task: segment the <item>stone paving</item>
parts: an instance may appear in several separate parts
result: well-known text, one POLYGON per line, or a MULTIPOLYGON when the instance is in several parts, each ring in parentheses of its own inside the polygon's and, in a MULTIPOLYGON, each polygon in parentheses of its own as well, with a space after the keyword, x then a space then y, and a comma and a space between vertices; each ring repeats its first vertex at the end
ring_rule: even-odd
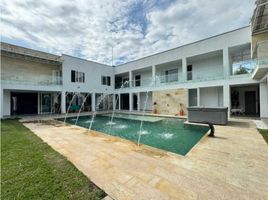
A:
POLYGON ((268 147, 262 137, 257 131, 252 122, 246 121, 235 121, 226 126, 215 126, 217 138, 204 137, 185 157, 175 154, 149 148, 142 146, 139 149, 134 143, 118 138, 95 132, 88 133, 86 129, 57 122, 48 123, 43 122, 41 123, 25 122, 24 125, 30 129, 37 135, 54 149, 63 155, 69 160, 90 179, 107 193, 111 197, 116 200, 143 200, 202 199, 206 200, 213 199, 251 199, 255 200, 262 199, 268 199, 268 147))

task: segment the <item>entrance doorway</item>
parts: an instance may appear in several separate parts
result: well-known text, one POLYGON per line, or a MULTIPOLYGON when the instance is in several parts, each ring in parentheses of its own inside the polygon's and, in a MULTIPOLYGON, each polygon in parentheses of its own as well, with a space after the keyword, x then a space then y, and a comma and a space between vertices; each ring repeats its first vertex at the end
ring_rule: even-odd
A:
POLYGON ((30 114, 37 114, 38 112, 38 94, 36 93, 29 93, 15 92, 11 92, 11 115, 30 114))
POLYGON ((121 110, 129 110, 129 94, 121 94, 120 96, 120 100, 121 104, 120 107, 121 105, 121 110))
POLYGON ((256 114, 256 91, 246 91, 245 94, 245 114, 247 114, 251 115, 256 114))
POLYGON ((136 94, 133 94, 133 110, 138 110, 138 98, 136 94))

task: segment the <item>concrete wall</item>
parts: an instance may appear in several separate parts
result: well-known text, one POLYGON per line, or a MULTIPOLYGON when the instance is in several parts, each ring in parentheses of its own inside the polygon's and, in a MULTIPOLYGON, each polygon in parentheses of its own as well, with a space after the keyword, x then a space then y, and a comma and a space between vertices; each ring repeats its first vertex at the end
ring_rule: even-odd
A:
POLYGON ((157 113, 161 114, 178 115, 180 111, 181 107, 180 108, 180 103, 183 103, 182 108, 185 114, 187 114, 187 113, 188 95, 187 90, 183 89, 174 89, 176 90, 158 91, 154 91, 153 94, 153 102, 156 102, 157 104, 153 106, 157 111, 157 113))
MULTIPOLYGON (((257 43, 264 42, 262 41, 267 41, 268 39, 268 32, 264 32, 266 33, 257 34, 252 36, 252 51, 253 53, 256 49, 256 47, 257 43)), ((257 56, 259 58, 265 58, 263 57, 267 56, 268 48, 267 50, 268 45, 265 46, 267 51, 264 50, 266 49, 260 49, 262 50, 256 53, 259 54, 254 56, 257 56), (262 55, 263 54, 265 55, 262 55)))
POLYGON ((211 87, 209 88, 200 88, 200 106, 209 107, 222 107, 223 105, 223 87, 211 87))

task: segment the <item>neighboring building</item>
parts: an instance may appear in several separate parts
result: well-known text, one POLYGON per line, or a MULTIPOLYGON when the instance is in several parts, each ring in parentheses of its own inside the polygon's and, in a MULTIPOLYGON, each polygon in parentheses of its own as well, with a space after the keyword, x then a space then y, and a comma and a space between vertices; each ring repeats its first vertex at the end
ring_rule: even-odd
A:
POLYGON ((1 42, 1 117, 22 114, 65 113, 67 108, 72 112, 76 112, 84 102, 83 111, 102 110, 112 110, 113 107, 119 110, 154 110, 162 114, 178 114, 182 110, 187 114, 187 106, 229 107, 229 115, 238 115, 268 118, 268 59, 267 50, 268 46, 267 25, 267 1, 258 1, 252 20, 252 27, 248 26, 166 51, 149 56, 114 67, 101 64, 65 55, 58 56, 8 44, 1 42), (108 94, 105 98, 102 94, 108 94), (72 105, 68 105, 72 100, 72 105))

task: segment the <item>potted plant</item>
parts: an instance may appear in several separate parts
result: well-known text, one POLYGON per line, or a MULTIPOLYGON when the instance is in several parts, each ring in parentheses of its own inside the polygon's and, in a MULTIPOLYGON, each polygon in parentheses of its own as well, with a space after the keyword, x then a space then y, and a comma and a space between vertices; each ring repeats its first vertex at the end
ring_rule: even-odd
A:
POLYGON ((153 113, 153 114, 157 114, 157 109, 156 108, 157 102, 154 102, 153 106, 154 104, 153 108, 154 106, 153 113))
POLYGON ((180 105, 180 108, 179 115, 182 116, 184 115, 183 104, 182 103, 178 104, 180 105))

